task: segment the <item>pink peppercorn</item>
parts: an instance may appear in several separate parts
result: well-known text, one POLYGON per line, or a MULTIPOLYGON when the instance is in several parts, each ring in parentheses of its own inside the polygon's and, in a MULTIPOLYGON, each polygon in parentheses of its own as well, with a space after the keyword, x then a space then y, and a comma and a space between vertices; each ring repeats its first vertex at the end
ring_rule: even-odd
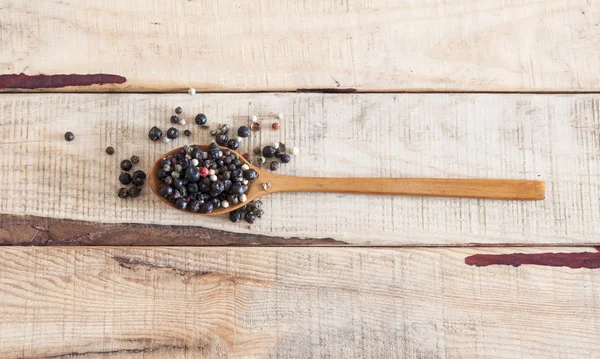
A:
POLYGON ((280 128, 280 124, 277 122, 276 122, 272 124, 272 128, 275 130, 278 130, 280 128))
POLYGON ((209 169, 205 167, 201 167, 200 170, 200 176, 203 177, 207 177, 209 174, 209 169))

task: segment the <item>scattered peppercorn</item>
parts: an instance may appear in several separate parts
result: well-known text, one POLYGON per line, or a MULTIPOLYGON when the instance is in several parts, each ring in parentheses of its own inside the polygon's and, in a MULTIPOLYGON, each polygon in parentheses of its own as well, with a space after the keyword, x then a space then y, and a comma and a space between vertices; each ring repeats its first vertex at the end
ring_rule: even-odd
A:
POLYGON ((207 117, 204 114, 200 113, 201 114, 197 114, 195 118, 195 123, 202 126, 206 125, 207 121, 207 117))
POLYGON ((215 140, 217 144, 221 146, 225 146, 227 144, 228 138, 227 134, 223 133, 219 133, 216 137, 215 140))
POLYGON ((131 187, 128 191, 129 197, 134 198, 138 197, 141 193, 141 188, 137 187, 133 186, 135 187, 131 187))
POLYGON ((162 132, 158 127, 154 126, 155 127, 152 127, 148 134, 149 139, 150 139, 153 141, 159 141, 162 136, 162 132))
POLYGON ((119 182, 124 185, 130 184, 132 180, 132 176, 129 173, 123 172, 119 177, 119 182))
POLYGON ((186 129, 184 132, 184 135, 188 137, 192 135, 192 132, 191 131, 186 129))
POLYGON ((65 140, 71 142, 69 141, 73 141, 75 137, 73 133, 71 132, 66 132, 64 136, 65 140))
POLYGON ((135 164, 139 163, 140 159, 137 155, 133 155, 130 159, 130 161, 134 164, 135 164))
POLYGON ((261 127, 260 122, 252 122, 251 126, 251 130, 257 132, 255 131, 259 131, 261 127))
POLYGON ((288 163, 291 161, 291 157, 290 155, 286 153, 283 153, 279 155, 279 158, 283 164, 288 163))
POLYGON ((276 149, 272 146, 265 146, 262 151, 263 156, 267 158, 272 158, 275 154, 276 149))
POLYGON ((179 134, 179 130, 173 127, 167 130, 167 138, 171 139, 175 139, 178 138, 179 134))
POLYGON ((138 170, 134 172, 132 176, 132 181, 135 186, 140 186, 144 185, 145 180, 146 176, 145 172, 141 170, 138 170))
POLYGON ((125 188, 120 188, 118 191, 118 197, 123 199, 128 197, 129 195, 128 190, 125 188))
POLYGON ((272 161, 270 164, 270 168, 273 172, 274 171, 278 170, 280 165, 279 166, 279 162, 275 161, 272 161))
POLYGON ((239 148, 239 142, 235 139, 230 139, 227 143, 227 147, 233 150, 235 150, 239 148))
POLYGON ((180 121, 178 116, 176 115, 172 115, 170 119, 171 123, 176 124, 180 122, 178 121, 180 121))
POLYGON ((106 148, 106 153, 109 155, 113 155, 115 152, 114 148, 110 146, 106 148))
POLYGON ((196 90, 194 88, 190 88, 188 91, 188 94, 192 96, 196 94, 196 90))
POLYGON ((212 136, 216 136, 218 132, 216 131, 218 130, 214 130, 214 129, 210 131, 210 135, 212 136))
POLYGON ((133 165, 131 161, 127 159, 121 162, 120 167, 123 171, 129 171, 132 169, 133 165))
POLYGON ((239 137, 245 138, 249 136, 250 135, 250 131, 248 127, 246 126, 243 126, 239 127, 237 132, 239 137))
POLYGON ((240 211, 239 210, 235 210, 235 211, 230 212, 229 217, 230 220, 235 223, 240 222, 242 215, 240 211))
POLYGON ((256 218, 256 216, 251 212, 247 212, 244 217, 245 221, 251 224, 253 224, 255 222, 256 218))
POLYGON ((261 154, 262 151, 260 147, 255 147, 253 151, 255 155, 256 154, 261 154))
POLYGON ((274 130, 278 130, 280 128, 280 124, 278 122, 274 122, 272 125, 272 129, 274 130))
POLYGON ((175 113, 177 114, 181 114, 183 110, 182 109, 182 108, 178 106, 178 107, 175 108, 175 113))

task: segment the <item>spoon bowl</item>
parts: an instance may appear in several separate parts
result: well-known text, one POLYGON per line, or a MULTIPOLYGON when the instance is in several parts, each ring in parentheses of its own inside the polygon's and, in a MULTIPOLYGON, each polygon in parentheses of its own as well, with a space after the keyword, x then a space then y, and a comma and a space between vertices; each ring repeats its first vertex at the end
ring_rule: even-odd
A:
MULTIPOLYGON (((271 193, 284 192, 328 192, 362 194, 395 195, 490 199, 505 200, 543 200, 545 196, 545 182, 536 180, 484 179, 409 178, 340 178, 300 177, 277 175, 263 170, 251 164, 236 151, 229 150, 238 157, 241 162, 247 165, 258 173, 258 178, 248 184, 247 201, 243 203, 232 204, 227 208, 220 207, 205 215, 219 215, 231 212, 260 197, 271 193)), ((157 173, 161 168, 160 161, 164 158, 182 151, 184 147, 179 147, 164 154, 157 159, 150 171, 150 186, 155 195, 162 201, 171 207, 176 208, 174 203, 159 195, 158 191, 163 182, 158 178, 157 173)), ((207 151, 209 146, 199 145, 201 151, 207 151)), ((184 212, 191 214, 202 214, 188 211, 184 212)), ((223 152, 226 147, 220 147, 223 152)))

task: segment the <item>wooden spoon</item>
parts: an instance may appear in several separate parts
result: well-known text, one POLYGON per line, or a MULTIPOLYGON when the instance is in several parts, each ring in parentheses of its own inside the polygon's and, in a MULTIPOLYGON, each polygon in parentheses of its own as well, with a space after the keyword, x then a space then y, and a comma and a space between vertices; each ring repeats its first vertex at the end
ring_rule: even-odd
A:
MULTIPOLYGON (((268 194, 280 192, 328 192, 366 194, 422 196, 516 200, 543 200, 545 196, 545 182, 533 180, 460 179, 416 178, 340 178, 300 177, 279 175, 262 170, 252 165, 238 153, 230 150, 234 154, 238 156, 241 161, 258 172, 258 179, 249 184, 249 188, 247 192, 247 202, 213 210, 209 215, 220 215, 236 210, 251 201, 268 194)), ((161 156, 154 164, 150 172, 150 186, 155 194, 165 203, 175 208, 174 204, 157 193, 163 182, 158 178, 157 173, 161 168, 160 162, 164 157, 178 153, 183 148, 177 148, 161 156)), ((208 146, 198 146, 204 151, 208 151, 208 146)), ((187 211, 187 213, 200 214, 187 211)))

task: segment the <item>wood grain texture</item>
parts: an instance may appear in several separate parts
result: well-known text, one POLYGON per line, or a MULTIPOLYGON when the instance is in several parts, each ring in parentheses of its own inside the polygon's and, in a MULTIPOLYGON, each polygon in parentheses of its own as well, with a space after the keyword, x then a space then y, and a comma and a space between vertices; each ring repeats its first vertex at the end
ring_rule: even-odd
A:
POLYGON ((600 8, 595 0, 520 1, 516 2, 453 0, 419 2, 386 0, 302 1, 289 0, 233 1, 224 2, 169 0, 150 2, 139 0, 84 0, 75 2, 2 0, 0 18, 0 74, 108 74, 124 76, 128 81, 118 84, 49 88, 53 91, 185 91, 189 86, 201 91, 313 90, 438 91, 571 91, 598 90, 600 86, 600 48, 599 31, 600 8))
POLYGON ((210 94, 191 97, 186 95, 64 94, 25 95, 0 95, 2 144, 0 167, 4 176, 0 189, 0 213, 111 223, 137 223, 196 226, 255 235, 308 238, 328 238, 354 245, 460 245, 477 243, 488 244, 595 244, 599 238, 600 144, 599 95, 518 95, 266 94, 210 94), (117 198, 119 162, 135 153, 141 157, 140 168, 148 170, 156 157, 186 143, 208 143, 209 133, 195 125, 188 125, 195 135, 166 144, 148 141, 147 133, 152 125, 169 128, 169 117, 176 106, 182 106, 189 123, 199 111, 206 113, 213 128, 219 122, 236 125, 247 124, 249 115, 256 114, 261 118, 264 129, 243 142, 240 152, 252 152, 252 148, 279 140, 300 147, 301 154, 278 172, 290 175, 344 177, 426 177, 461 178, 537 179, 547 181, 547 198, 543 201, 530 202, 302 193, 273 195, 265 199, 266 215, 250 229, 245 225, 233 224, 222 218, 200 218, 169 208, 154 197, 147 186, 139 199, 123 201, 117 198), (273 131, 268 128, 278 112, 284 113, 281 130, 273 131), (62 136, 67 131, 75 132, 75 142, 65 142, 62 136), (117 149, 114 156, 107 156, 104 151, 109 144, 117 149))
MULTIPOLYGON (((600 281, 597 270, 538 266, 502 266, 476 267, 465 264, 465 257, 485 253, 509 253, 512 249, 488 248, 439 249, 221 248, 134 248, 21 248, 3 248, 0 252, 0 357, 7 359, 26 358, 239 358, 512 358, 516 356, 552 358, 595 358, 600 356, 600 345, 598 341, 600 281)), ((595 251, 591 248, 519 248, 526 253, 595 251)))

